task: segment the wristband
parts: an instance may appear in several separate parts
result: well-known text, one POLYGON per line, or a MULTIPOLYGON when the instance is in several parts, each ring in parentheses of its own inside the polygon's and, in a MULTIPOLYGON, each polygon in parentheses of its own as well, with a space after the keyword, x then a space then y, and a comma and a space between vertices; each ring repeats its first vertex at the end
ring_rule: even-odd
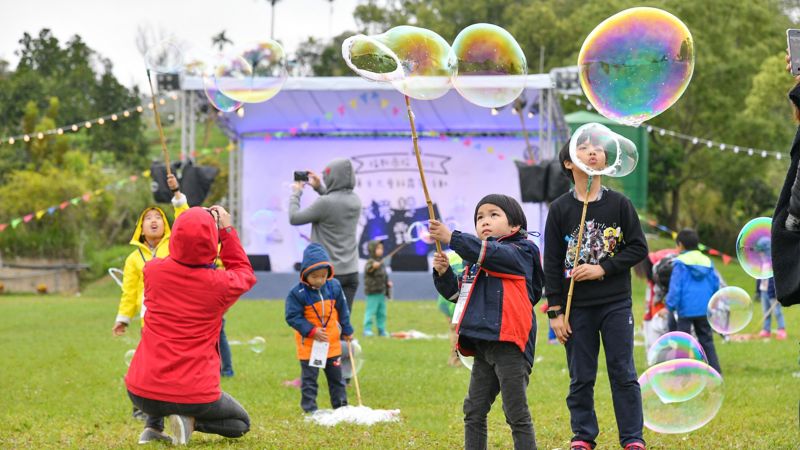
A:
POLYGON ((175 193, 179 191, 181 189, 177 188, 175 189, 171 189, 172 192, 175 193))
POLYGON ((558 317, 560 315, 565 314, 565 310, 562 308, 563 309, 555 310, 548 310, 547 313, 549 319, 554 319, 558 317))

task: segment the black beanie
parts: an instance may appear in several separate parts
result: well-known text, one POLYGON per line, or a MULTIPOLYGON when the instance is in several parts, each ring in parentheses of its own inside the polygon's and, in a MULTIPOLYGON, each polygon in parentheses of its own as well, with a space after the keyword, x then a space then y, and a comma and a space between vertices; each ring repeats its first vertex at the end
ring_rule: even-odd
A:
POLYGON ((475 212, 473 217, 475 226, 477 226, 477 214, 480 207, 485 204, 492 204, 497 206, 506 214, 510 226, 520 225, 521 227, 519 232, 522 234, 527 234, 527 219, 519 203, 514 198, 501 194, 490 194, 481 199, 475 208, 475 212))

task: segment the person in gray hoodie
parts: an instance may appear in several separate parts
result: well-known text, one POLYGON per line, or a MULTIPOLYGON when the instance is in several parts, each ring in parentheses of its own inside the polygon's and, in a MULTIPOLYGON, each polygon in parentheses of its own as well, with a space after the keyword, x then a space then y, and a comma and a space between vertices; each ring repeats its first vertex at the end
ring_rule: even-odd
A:
POLYGON ((289 207, 289 218, 291 225, 312 224, 311 242, 321 244, 327 251, 333 266, 334 276, 341 284, 350 311, 352 311, 354 297, 359 284, 357 238, 357 224, 362 211, 362 204, 358 195, 353 190, 357 181, 351 161, 346 158, 335 158, 329 162, 323 173, 322 179, 309 169, 309 180, 306 184, 311 185, 320 196, 305 209, 300 210, 300 198, 303 192, 304 183, 299 182, 295 183, 289 207))

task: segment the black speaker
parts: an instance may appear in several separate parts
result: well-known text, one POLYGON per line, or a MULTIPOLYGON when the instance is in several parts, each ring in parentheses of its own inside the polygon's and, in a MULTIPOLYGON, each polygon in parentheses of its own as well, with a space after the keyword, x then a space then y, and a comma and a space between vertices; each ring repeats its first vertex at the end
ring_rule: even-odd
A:
POLYGON ((570 190, 572 184, 568 177, 562 172, 560 163, 558 159, 554 159, 546 162, 547 166, 547 180, 546 201, 549 202, 555 201, 556 199, 570 190))
POLYGON ((419 271, 428 272, 428 261, 426 255, 408 254, 402 254, 398 253, 391 258, 391 265, 392 271, 419 271))
POLYGON ((247 256, 254 271, 271 271, 271 264, 269 255, 247 255, 247 256))
POLYGON ((529 165, 521 161, 514 161, 518 169, 521 194, 521 198, 523 202, 541 203, 547 199, 547 180, 548 168, 545 164, 533 165, 529 165))

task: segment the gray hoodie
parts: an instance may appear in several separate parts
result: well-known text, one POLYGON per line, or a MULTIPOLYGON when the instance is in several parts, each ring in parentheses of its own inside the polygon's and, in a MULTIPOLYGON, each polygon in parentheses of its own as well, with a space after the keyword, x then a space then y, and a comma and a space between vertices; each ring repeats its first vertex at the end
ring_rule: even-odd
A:
POLYGON ((315 189, 320 196, 307 208, 300 210, 300 197, 303 191, 299 189, 294 190, 289 207, 289 218, 291 225, 300 225, 312 223, 311 243, 320 243, 328 253, 336 275, 358 273, 357 225, 362 209, 361 199, 353 191, 356 181, 353 166, 348 158, 337 158, 330 161, 323 174, 323 183, 315 189))

